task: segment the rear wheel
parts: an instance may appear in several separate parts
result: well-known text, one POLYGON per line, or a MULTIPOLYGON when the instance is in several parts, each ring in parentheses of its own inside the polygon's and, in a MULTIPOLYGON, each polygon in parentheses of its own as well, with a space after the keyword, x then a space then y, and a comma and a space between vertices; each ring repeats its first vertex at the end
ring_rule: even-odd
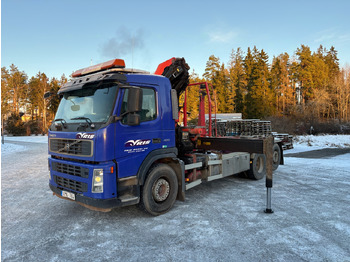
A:
POLYGON ((272 167, 273 171, 277 170, 277 169, 279 166, 280 161, 281 157, 281 150, 278 144, 274 144, 273 149, 273 160, 272 167))
POLYGON ((248 176, 250 179, 259 180, 263 178, 266 174, 266 156, 263 154, 255 154, 251 164, 250 166, 250 170, 247 171, 248 176))
POLYGON ((174 170, 169 166, 165 164, 155 164, 149 171, 141 193, 142 198, 140 204, 141 208, 149 213, 153 215, 159 215, 165 213, 170 210, 175 202, 178 190, 178 183, 176 174, 174 170))

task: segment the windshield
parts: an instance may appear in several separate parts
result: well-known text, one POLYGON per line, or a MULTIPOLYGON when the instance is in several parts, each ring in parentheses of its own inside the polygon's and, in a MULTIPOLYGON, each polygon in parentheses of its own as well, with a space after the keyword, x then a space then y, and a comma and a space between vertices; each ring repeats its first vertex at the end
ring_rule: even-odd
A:
POLYGON ((103 123, 107 121, 113 110, 115 100, 118 87, 116 83, 110 83, 102 85, 92 85, 88 87, 84 87, 83 89, 76 90, 64 93, 63 97, 58 108, 55 119, 64 121, 67 123, 71 123, 86 122, 86 119, 94 123, 103 123))

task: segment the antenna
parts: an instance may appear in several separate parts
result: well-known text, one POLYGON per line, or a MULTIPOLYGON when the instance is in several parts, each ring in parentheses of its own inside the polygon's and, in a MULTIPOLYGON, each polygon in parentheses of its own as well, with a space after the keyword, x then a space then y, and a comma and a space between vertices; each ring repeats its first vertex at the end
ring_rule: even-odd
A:
POLYGON ((132 37, 132 64, 131 69, 132 67, 132 73, 134 68, 133 65, 134 49, 134 37, 132 37))

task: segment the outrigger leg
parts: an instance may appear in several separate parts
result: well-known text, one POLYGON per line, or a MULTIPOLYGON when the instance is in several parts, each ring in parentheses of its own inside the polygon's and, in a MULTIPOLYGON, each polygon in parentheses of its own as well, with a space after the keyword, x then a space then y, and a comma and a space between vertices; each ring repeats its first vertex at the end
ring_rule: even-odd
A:
POLYGON ((274 140, 272 136, 270 136, 264 140, 264 153, 266 157, 266 181, 267 195, 267 199, 266 208, 264 212, 270 214, 274 212, 271 207, 271 191, 273 183, 273 179, 272 162, 273 152, 272 152, 274 140))

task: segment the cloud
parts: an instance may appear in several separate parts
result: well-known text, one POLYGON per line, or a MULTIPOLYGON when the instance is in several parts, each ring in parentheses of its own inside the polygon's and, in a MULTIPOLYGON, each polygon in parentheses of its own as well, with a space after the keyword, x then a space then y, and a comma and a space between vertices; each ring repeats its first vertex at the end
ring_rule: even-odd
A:
POLYGON ((329 34, 324 34, 320 36, 316 39, 315 38, 314 42, 318 43, 331 40, 336 39, 336 35, 333 33, 329 34))
POLYGON ((333 28, 331 29, 327 29, 317 33, 314 42, 317 43, 330 43, 334 44, 339 43, 345 43, 350 41, 350 34, 345 33, 345 34, 338 29, 337 28, 333 28))
POLYGON ((123 56, 144 48, 144 34, 143 30, 139 29, 136 31, 131 31, 125 27, 120 27, 112 37, 104 42, 101 47, 100 50, 101 55, 107 57, 121 57, 123 56))
POLYGON ((224 43, 228 43, 234 40, 238 34, 236 32, 232 31, 212 31, 207 33, 211 42, 224 43))
POLYGON ((350 41, 350 34, 342 34, 344 35, 339 35, 338 39, 342 41, 346 42, 350 41))
POLYGON ((331 28, 333 29, 328 29, 320 31, 321 32, 316 33, 314 41, 316 43, 318 43, 330 41, 337 39, 337 35, 336 30, 335 28, 331 28))

